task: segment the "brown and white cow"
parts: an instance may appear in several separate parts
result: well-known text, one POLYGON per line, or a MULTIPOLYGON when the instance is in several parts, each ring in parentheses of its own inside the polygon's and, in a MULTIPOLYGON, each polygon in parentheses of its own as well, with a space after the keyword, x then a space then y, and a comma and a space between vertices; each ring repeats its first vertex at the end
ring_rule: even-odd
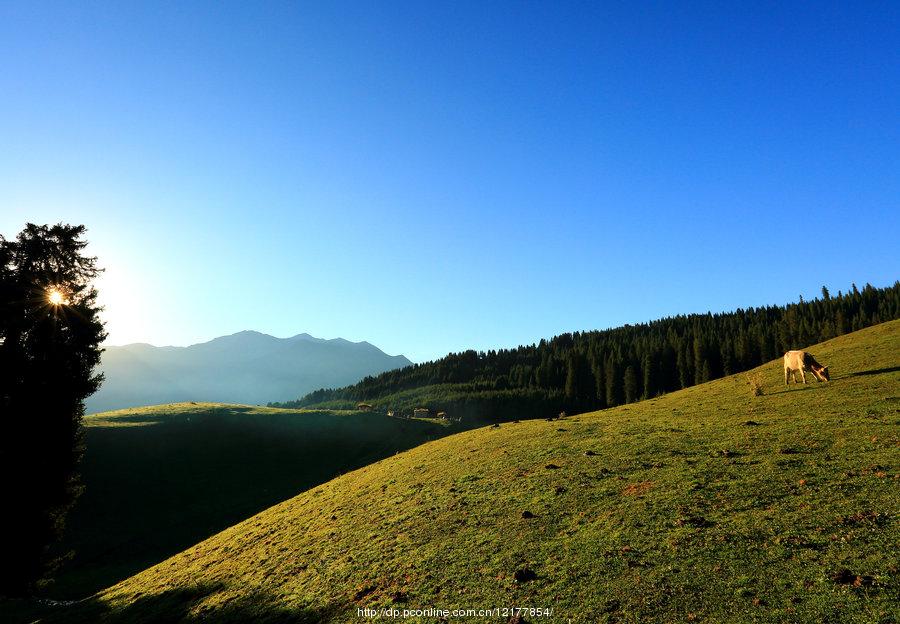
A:
POLYGON ((806 384, 806 380, 805 371, 810 371, 818 381, 829 381, 830 377, 828 367, 820 365, 811 354, 807 352, 796 350, 785 352, 784 359, 784 373, 785 383, 789 385, 789 379, 793 376, 794 382, 798 383, 796 375, 799 371, 804 384, 806 384))

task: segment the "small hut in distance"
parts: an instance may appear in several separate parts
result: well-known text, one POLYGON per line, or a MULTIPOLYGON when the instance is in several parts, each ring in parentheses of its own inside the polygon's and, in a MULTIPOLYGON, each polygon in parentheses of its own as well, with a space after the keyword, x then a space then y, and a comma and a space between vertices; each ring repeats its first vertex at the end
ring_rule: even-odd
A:
POLYGON ((361 402, 357 404, 356 409, 359 411, 371 411, 374 407, 370 404, 362 402, 361 402))

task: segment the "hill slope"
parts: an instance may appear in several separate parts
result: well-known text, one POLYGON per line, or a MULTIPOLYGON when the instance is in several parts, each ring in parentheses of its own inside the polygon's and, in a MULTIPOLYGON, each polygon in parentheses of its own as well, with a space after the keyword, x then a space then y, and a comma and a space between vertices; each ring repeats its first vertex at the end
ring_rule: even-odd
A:
POLYGON ((526 617, 528 621, 619 622, 896 622, 899 591, 896 552, 900 538, 897 457, 900 398, 900 322, 890 322, 809 348, 832 372, 832 383, 784 387, 778 361, 757 369, 765 395, 752 397, 745 375, 729 377, 649 401, 557 421, 529 421, 479 429, 440 439, 342 476, 269 509, 58 615, 64 621, 357 621, 357 606, 476 608, 523 606, 554 609, 552 618, 526 617))
POLYGON ((174 404, 98 414, 85 418, 86 451, 82 466, 82 481, 86 487, 69 520, 61 552, 75 551, 75 558, 64 566, 47 595, 59 598, 81 598, 121 580, 276 503, 341 474, 447 433, 447 428, 419 421, 407 421, 370 413, 317 412, 216 404, 174 404))
POLYGON ((343 339, 323 340, 304 334, 282 339, 250 330, 187 347, 157 347, 145 344, 106 347, 100 367, 106 378, 100 390, 86 401, 88 413, 138 406, 189 401, 210 401, 245 404, 259 404, 291 398, 318 388, 355 383, 364 377, 412 364, 404 355, 389 356, 368 342, 354 343, 343 339))
POLYGON ((275 406, 346 410, 361 400, 380 408, 408 414, 423 406, 473 423, 540 417, 552 412, 582 413, 634 402, 755 368, 787 351, 900 317, 900 281, 884 289, 868 285, 832 296, 823 287, 823 297, 791 304, 741 309, 732 312, 681 315, 606 330, 566 333, 538 343, 509 349, 452 353, 439 359, 369 377, 350 387, 317 390, 302 398, 275 406))

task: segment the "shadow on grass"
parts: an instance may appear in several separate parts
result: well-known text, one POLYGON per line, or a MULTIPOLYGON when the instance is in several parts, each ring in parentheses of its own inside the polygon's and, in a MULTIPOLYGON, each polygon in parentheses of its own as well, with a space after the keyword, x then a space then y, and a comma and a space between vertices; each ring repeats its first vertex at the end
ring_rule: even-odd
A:
POLYGON ((815 387, 810 384, 791 384, 791 387, 785 387, 780 390, 768 392, 764 393, 767 395, 775 395, 792 392, 803 391, 809 390, 815 387))
MULTIPOLYGON (((838 377, 833 377, 832 380, 847 378, 885 374, 889 373, 900 372, 900 366, 891 367, 854 372, 838 377)), ((789 387, 785 387, 780 390, 765 393, 768 395, 775 395, 785 393, 812 389, 817 384, 809 383, 807 384, 793 384, 789 387), (799 388, 793 386, 800 386, 799 388)))
POLYGON ((900 372, 900 365, 895 367, 869 370, 850 373, 846 376, 851 377, 874 375, 896 372, 900 372))
POLYGON ((64 605, 48 608, 40 622, 44 624, 158 624, 168 623, 197 624, 208 622, 218 624, 242 624, 250 622, 265 624, 310 624, 330 621, 340 609, 336 606, 318 607, 291 607, 265 592, 247 593, 232 597, 223 597, 220 602, 213 604, 204 604, 207 599, 224 589, 222 585, 198 585, 190 588, 173 589, 157 594, 143 595, 122 606, 112 606, 95 598, 68 605, 64 605))

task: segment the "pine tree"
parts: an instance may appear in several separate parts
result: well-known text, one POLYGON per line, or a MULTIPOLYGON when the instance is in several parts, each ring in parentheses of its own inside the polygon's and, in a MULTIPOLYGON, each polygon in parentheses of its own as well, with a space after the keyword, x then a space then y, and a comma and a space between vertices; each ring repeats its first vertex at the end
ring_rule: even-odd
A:
POLYGON ((0 440, 0 485, 5 510, 0 516, 0 594, 19 595, 29 592, 37 581, 52 571, 53 563, 47 557, 48 547, 59 537, 67 514, 78 493, 76 472, 81 453, 81 422, 84 411, 83 400, 97 389, 103 378, 92 373, 100 358, 99 344, 105 337, 92 281, 99 274, 95 259, 84 255, 84 226, 55 225, 51 227, 28 224, 13 242, 0 237, 0 389, 0 414, 4 415, 0 440))
POLYGON ((679 349, 677 355, 676 367, 678 373, 680 389, 683 389, 691 385, 691 381, 693 376, 688 366, 686 351, 685 349, 679 349))
POLYGON ((576 356, 574 352, 570 352, 567 363, 567 372, 565 388, 565 395, 568 400, 574 402, 578 396, 578 374, 576 356))
POLYGON ((646 399, 655 396, 656 390, 656 372, 657 362, 651 353, 645 353, 641 367, 643 375, 643 391, 642 398, 646 399))
POLYGON ((603 409, 607 406, 605 386, 606 380, 602 360, 598 357, 592 362, 592 372, 594 380, 594 388, 596 405, 598 409, 603 409))
POLYGON ((707 359, 707 353, 705 345, 702 339, 699 335, 695 335, 693 343, 693 356, 695 376, 694 377, 694 384, 703 383, 708 380, 709 366, 707 359))
POLYGON ((618 367, 616 362, 611 356, 605 364, 606 380, 605 386, 606 388, 606 406, 613 407, 620 404, 620 399, 619 380, 620 380, 618 367))
MULTIPOLYGON (((694 383, 698 384, 708 380, 703 378, 703 367, 706 362, 706 347, 703 343, 703 340, 698 333, 694 337, 694 383)), ((708 365, 706 370, 709 370, 708 365)))
POLYGON ((638 387, 637 376, 633 365, 629 364, 625 370, 623 381, 625 400, 626 403, 632 403, 638 399, 638 387))

